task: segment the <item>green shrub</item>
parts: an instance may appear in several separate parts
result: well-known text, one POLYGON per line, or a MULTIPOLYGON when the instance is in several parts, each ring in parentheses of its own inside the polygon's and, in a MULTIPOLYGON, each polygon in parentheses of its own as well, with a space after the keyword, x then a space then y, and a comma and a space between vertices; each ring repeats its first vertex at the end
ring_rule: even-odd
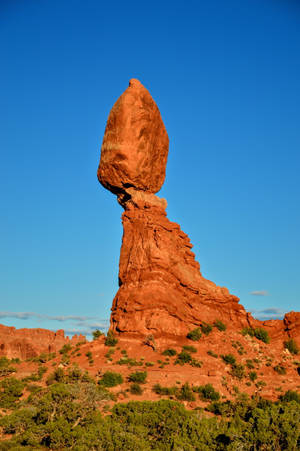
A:
POLYGON ((200 327, 203 334, 208 335, 212 332, 212 325, 206 323, 202 323, 200 327))
POLYGON ((208 350, 207 353, 209 355, 215 358, 218 358, 218 354, 214 353, 212 350, 208 350))
POLYGON ((123 379, 122 375, 116 372, 115 372, 108 371, 104 373, 100 381, 99 380, 99 385, 101 385, 105 387, 113 387, 119 385, 123 383, 123 379))
POLYGON ((234 355, 230 354, 226 354, 228 355, 223 355, 221 356, 223 360, 226 364, 234 365, 236 363, 236 359, 234 355))
POLYGON ((0 400, 0 408, 11 408, 15 407, 17 400, 22 396, 25 385, 23 382, 13 377, 4 379, 1 383, 0 400))
POLYGON ((202 335, 201 329, 198 327, 191 331, 187 334, 187 338, 193 341, 199 341, 202 335))
POLYGON ((254 337, 258 338, 257 339, 262 341, 267 344, 270 342, 269 334, 268 333, 265 329, 261 328, 257 328, 253 329, 254 328, 245 328, 240 332, 244 335, 248 335, 254 337))
POLYGON ((97 329, 98 330, 96 330, 92 332, 93 338, 93 340, 95 340, 99 338, 104 335, 102 331, 101 333, 101 331, 97 329))
POLYGON ((109 330, 105 339, 105 345, 111 347, 116 346, 117 342, 118 344, 118 340, 115 336, 113 332, 114 331, 109 330))
POLYGON ((175 349, 167 349, 161 353, 163 354, 161 355, 168 356, 175 356, 177 353, 175 349))
POLYGON ((176 397, 178 400, 191 401, 195 401, 195 397, 191 388, 189 384, 187 383, 186 383, 177 391, 176 396, 176 397))
POLYGON ((54 372, 49 375, 46 381, 47 386, 48 385, 51 385, 58 382, 64 382, 66 377, 65 378, 65 374, 62 368, 57 368, 54 372))
POLYGON ((251 359, 247 359, 249 360, 246 360, 246 365, 248 369, 254 369, 255 367, 253 361, 251 359))
POLYGON ((232 365, 232 368, 230 374, 234 377, 238 379, 243 379, 244 375, 245 377, 244 365, 235 363, 235 364, 232 365))
POLYGON ((188 352, 184 351, 183 351, 179 353, 175 362, 175 364, 185 365, 183 364, 187 363, 190 363, 192 361, 192 357, 188 352))
POLYGON ((72 348, 73 347, 69 344, 65 344, 59 351, 60 354, 67 354, 72 348))
POLYGON ((289 402, 294 401, 300 404, 300 395, 298 392, 290 390, 289 389, 286 393, 280 396, 280 400, 283 402, 289 402))
POLYGON ((296 355, 299 353, 299 349, 296 343, 293 339, 291 339, 289 340, 284 342, 284 347, 289 350, 290 353, 296 355))
POLYGON ((130 382, 141 383, 145 383, 146 381, 147 376, 147 372, 145 371, 146 372, 136 371, 138 372, 131 373, 128 378, 128 379, 130 382))
POLYGON ((285 375, 286 373, 286 368, 284 366, 280 365, 276 365, 274 368, 274 371, 278 372, 277 373, 281 375, 285 375))
POLYGON ((194 346, 188 345, 184 345, 186 346, 183 346, 182 350, 188 352, 192 353, 196 353, 197 351, 197 350, 194 346))
POLYGON ((143 390, 139 383, 135 383, 137 382, 130 384, 130 390, 131 394, 137 395, 141 395, 143 392, 143 390))
POLYGON ((250 371, 248 375, 250 380, 253 382, 257 379, 257 375, 256 371, 250 371))
POLYGON ((214 388, 212 384, 207 384, 203 386, 195 386, 193 387, 193 391, 199 393, 201 399, 204 400, 209 400, 216 401, 220 399, 220 394, 214 388))
POLYGON ((225 331, 227 327, 221 320, 215 320, 213 325, 220 331, 225 331))
POLYGON ((170 387, 164 387, 159 384, 155 384, 152 389, 152 391, 159 395, 163 395, 172 396, 177 394, 178 389, 176 386, 170 387))

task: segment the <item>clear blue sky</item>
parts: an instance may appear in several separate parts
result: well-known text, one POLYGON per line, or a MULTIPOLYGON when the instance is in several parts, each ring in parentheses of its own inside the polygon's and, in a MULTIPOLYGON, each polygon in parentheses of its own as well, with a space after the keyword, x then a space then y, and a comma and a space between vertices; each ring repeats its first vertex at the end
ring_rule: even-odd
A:
POLYGON ((96 174, 106 120, 113 103, 126 88, 130 78, 138 78, 149 90, 159 107, 171 140, 166 180, 160 195, 168 200, 168 219, 178 222, 191 239, 204 276, 230 289, 248 310, 256 310, 261 318, 270 314, 266 309, 274 309, 275 317, 283 311, 300 310, 300 211, 299 207, 300 139, 300 7, 298 1, 286 0, 135 1, 61 0, 2 0, 0 4, 1 94, 0 123, 0 200, 1 204, 0 239, 0 323, 21 327, 36 327, 82 329, 105 325, 102 319, 108 319, 113 297, 117 290, 118 263, 122 232, 120 217, 122 212, 114 196, 99 185, 96 174))

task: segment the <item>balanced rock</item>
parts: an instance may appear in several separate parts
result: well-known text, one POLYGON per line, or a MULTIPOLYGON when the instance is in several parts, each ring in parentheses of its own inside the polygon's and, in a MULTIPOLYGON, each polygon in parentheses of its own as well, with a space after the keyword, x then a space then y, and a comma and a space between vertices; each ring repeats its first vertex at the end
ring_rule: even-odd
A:
POLYGON ((168 136, 157 106, 150 94, 138 80, 132 79, 126 91, 122 94, 113 107, 108 118, 101 151, 101 159, 98 171, 98 178, 104 187, 117 194, 123 193, 125 188, 132 187, 139 190, 155 193, 159 191, 165 179, 165 171, 167 160, 169 144, 168 136))
MULTIPOLYGON (((119 289, 113 301, 110 330, 130 336, 180 337, 185 336, 187 332, 206 322, 212 323, 219 318, 230 328, 255 327, 262 325, 240 306, 238 297, 229 293, 227 288, 220 287, 203 277, 200 271, 200 266, 191 250, 192 246, 188 237, 176 223, 170 222, 166 216, 166 201, 155 195, 164 182, 168 150, 168 137, 157 106, 147 90, 136 80, 131 80, 128 88, 121 96, 113 107, 108 119, 102 146, 98 177, 103 186, 118 196, 118 200, 125 210, 122 219, 124 229, 119 266, 119 289)), ((279 327, 284 327, 282 320, 279 327)))

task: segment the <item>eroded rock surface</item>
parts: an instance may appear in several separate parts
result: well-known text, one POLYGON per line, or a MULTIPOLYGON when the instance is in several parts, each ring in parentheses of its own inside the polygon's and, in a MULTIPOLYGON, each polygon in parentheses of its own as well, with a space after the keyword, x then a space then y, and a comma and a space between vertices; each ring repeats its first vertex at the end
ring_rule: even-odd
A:
POLYGON ((49 353, 58 351, 65 344, 76 344, 77 342, 86 340, 84 336, 74 336, 71 340, 67 337, 64 336, 64 332, 62 329, 55 332, 48 330, 39 328, 33 329, 16 329, 15 327, 11 327, 0 325, 0 356, 5 356, 9 358, 15 358, 26 359, 35 357, 42 353, 49 353))
POLYGON ((98 178, 104 187, 117 194, 124 192, 124 188, 133 187, 138 190, 154 193, 159 191, 164 181, 169 144, 168 136, 157 106, 150 94, 138 80, 132 79, 129 86, 116 102, 109 115, 101 150, 101 159, 98 171, 98 178))
POLYGON ((119 289, 113 302, 111 318, 111 330, 133 336, 152 334, 156 337, 170 336, 177 337, 185 336, 187 332, 205 322, 210 323, 217 319, 224 321, 229 328, 238 329, 249 326, 253 327, 266 326, 271 334, 280 337, 287 335, 296 337, 299 329, 299 316, 286 316, 284 321, 272 321, 261 323, 246 312, 236 296, 230 294, 227 288, 219 287, 201 275, 200 266, 191 250, 192 246, 188 237, 177 224, 169 221, 166 215, 167 202, 154 194, 160 189, 164 181, 168 150, 168 137, 157 106, 148 92, 138 80, 131 80, 128 88, 117 101, 109 116, 104 136, 98 173, 98 177, 103 186, 118 195, 118 200, 125 210, 122 219, 124 229, 119 267, 119 289))

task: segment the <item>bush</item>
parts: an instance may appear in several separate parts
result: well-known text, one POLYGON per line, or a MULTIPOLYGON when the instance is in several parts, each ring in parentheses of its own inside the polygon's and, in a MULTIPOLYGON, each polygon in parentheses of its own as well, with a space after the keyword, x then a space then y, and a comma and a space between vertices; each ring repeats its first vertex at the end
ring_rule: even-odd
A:
POLYGON ((183 345, 183 349, 182 347, 183 351, 184 351, 192 353, 196 353, 197 351, 197 349, 193 346, 189 345, 185 345, 184 347, 183 345))
POLYGON ((69 344, 65 344, 59 351, 60 354, 66 354, 71 350, 72 346, 69 344))
POLYGON ((212 327, 211 325, 206 323, 202 323, 200 327, 203 334, 208 335, 212 332, 212 327))
POLYGON ((220 331, 225 331, 227 328, 227 326, 220 320, 215 320, 213 325, 220 331))
POLYGON ((104 373, 100 381, 99 380, 99 385, 101 385, 105 387, 113 387, 119 385, 123 383, 123 379, 122 375, 116 372, 112 372, 108 371, 104 373))
POLYGON ((212 350, 208 350, 207 353, 209 355, 215 358, 218 358, 218 354, 214 353, 212 350))
POLYGON ((143 393, 143 389, 142 388, 139 384, 140 383, 132 383, 130 387, 130 390, 131 394, 137 395, 141 395, 143 393))
POLYGON ((128 379, 130 382, 141 383, 145 383, 146 381, 147 376, 147 372, 145 371, 146 372, 136 371, 138 372, 131 373, 128 378, 128 379))
POLYGON ((233 365, 236 364, 236 358, 231 354, 226 354, 228 355, 223 355, 221 356, 224 362, 227 364, 233 365))
POLYGON ((293 339, 291 339, 289 340, 284 342, 284 347, 289 350, 290 353, 296 355, 299 353, 299 349, 296 343, 293 339))
POLYGON ((161 355, 168 356, 175 356, 177 353, 175 349, 167 349, 161 353, 163 354, 161 355))
POLYGON ((298 392, 290 390, 288 390, 285 394, 280 396, 280 400, 283 402, 289 402, 294 401, 300 404, 300 395, 298 392))
POLYGON ((212 384, 207 384, 203 386, 197 386, 193 387, 193 391, 199 393, 201 399, 204 400, 209 400, 216 401, 220 399, 220 394, 214 388, 212 384))
POLYGON ((159 384, 155 384, 152 388, 152 391, 159 395, 165 395, 169 396, 176 395, 178 389, 176 386, 170 387, 164 387, 159 384))
POLYGON ((103 335, 104 335, 102 331, 101 333, 101 331, 97 329, 98 330, 96 330, 92 332, 93 338, 93 340, 95 340, 102 336, 103 335))
POLYGON ((284 366, 280 365, 276 365, 274 368, 274 371, 278 372, 277 373, 281 375, 285 375, 286 373, 286 368, 284 366))
POLYGON ((111 331, 109 330, 106 337, 105 341, 105 345, 111 347, 116 346, 117 342, 118 344, 118 340, 119 339, 115 338, 113 331, 111 331))
POLYGON ((185 383, 177 392, 176 394, 176 398, 179 400, 190 401, 195 401, 195 397, 191 388, 188 383, 185 383))
POLYGON ((184 351, 180 352, 182 353, 179 353, 175 362, 175 364, 185 365, 183 364, 187 363, 190 363, 192 361, 192 357, 188 352, 184 351))
POLYGON ((250 380, 253 382, 257 379, 257 375, 256 371, 252 371, 248 373, 250 374, 248 375, 250 380))
POLYGON ((238 379, 243 379, 243 378, 245 375, 244 369, 244 365, 240 364, 233 364, 232 367, 231 372, 230 374, 234 377, 238 379))
POLYGON ((257 328, 253 329, 254 328, 245 328, 240 332, 244 335, 248 335, 254 337, 258 338, 257 339, 262 341, 267 344, 270 342, 269 334, 268 333, 265 329, 261 328, 257 328))
POLYGON ((21 381, 13 377, 12 377, 4 379, 1 383, 1 386, 2 390, 0 393, 0 407, 3 408, 11 408, 15 407, 16 403, 17 400, 22 396, 25 384, 21 381))
POLYGON ((191 331, 187 334, 187 338, 193 341, 199 341, 202 335, 200 328, 198 327, 191 331))

